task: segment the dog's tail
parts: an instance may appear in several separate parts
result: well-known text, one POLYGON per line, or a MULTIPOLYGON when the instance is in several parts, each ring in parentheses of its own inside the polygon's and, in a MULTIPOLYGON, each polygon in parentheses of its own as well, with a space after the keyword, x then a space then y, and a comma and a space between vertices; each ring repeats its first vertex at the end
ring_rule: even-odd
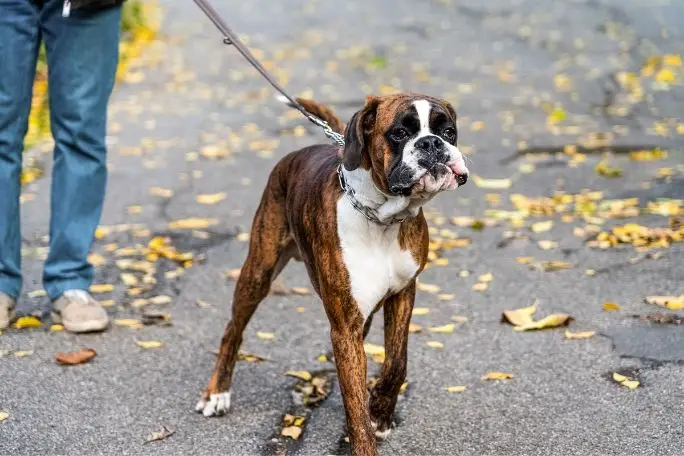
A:
MULTIPOLYGON (((342 134, 344 129, 344 126, 333 110, 329 107, 318 103, 312 100, 297 97, 296 100, 299 104, 303 106, 306 111, 327 122, 333 131, 342 134)), ((278 100, 291 107, 293 107, 289 100, 280 94, 278 100)))

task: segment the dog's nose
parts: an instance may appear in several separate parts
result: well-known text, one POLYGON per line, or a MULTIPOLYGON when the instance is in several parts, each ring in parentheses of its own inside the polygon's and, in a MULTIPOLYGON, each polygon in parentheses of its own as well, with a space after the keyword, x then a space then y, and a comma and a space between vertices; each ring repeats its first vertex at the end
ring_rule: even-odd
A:
POLYGON ((428 136, 425 136, 421 138, 415 143, 415 147, 430 153, 441 151, 444 147, 444 142, 437 136, 432 135, 428 136))
POLYGON ((461 186, 463 185, 467 182, 468 178, 468 173, 463 173, 461 174, 455 174, 455 178, 459 186, 461 186))

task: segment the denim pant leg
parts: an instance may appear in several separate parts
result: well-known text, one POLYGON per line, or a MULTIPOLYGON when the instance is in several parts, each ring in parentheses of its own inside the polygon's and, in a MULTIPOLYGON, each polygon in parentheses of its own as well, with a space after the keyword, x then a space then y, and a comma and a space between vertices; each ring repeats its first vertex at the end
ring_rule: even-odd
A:
POLYGON ((52 176, 51 213, 49 254, 45 265, 43 282, 49 297, 54 300, 68 289, 88 289, 92 280, 92 268, 87 259, 101 215, 104 202, 107 174, 105 137, 106 130, 107 105, 113 87, 118 59, 121 11, 121 6, 92 12, 72 10, 69 17, 61 17, 63 0, 46 0, 40 14, 48 60, 50 112, 52 134, 55 140, 54 161, 52 176))
POLYGON ((15 298, 21 293, 21 258, 20 211, 19 204, 23 143, 27 128, 31 102, 32 89, 40 40, 38 7, 30 0, 0 0, 0 205, 0 291, 15 298))

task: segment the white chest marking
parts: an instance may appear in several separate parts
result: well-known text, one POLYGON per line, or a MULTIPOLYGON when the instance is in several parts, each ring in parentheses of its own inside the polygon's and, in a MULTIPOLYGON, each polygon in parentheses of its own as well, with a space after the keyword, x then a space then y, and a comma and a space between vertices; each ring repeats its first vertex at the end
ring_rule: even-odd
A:
POLYGON ((410 251, 401 249, 398 241, 399 223, 388 227, 378 225, 369 221, 353 207, 346 196, 342 196, 337 204, 337 228, 343 260, 347 269, 350 279, 351 292, 365 320, 381 300, 389 294, 397 292, 404 288, 415 275, 418 270, 418 265, 410 251))

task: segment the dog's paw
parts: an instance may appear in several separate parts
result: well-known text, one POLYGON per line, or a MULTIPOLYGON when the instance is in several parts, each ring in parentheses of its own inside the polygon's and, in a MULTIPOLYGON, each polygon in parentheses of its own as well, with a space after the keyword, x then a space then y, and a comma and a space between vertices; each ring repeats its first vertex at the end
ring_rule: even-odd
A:
POLYGON ((208 400, 203 398, 197 402, 195 409, 198 413, 202 413, 206 417, 226 415, 230 407, 231 399, 231 391, 210 395, 208 400))
POLYGON ((376 437, 381 440, 386 440, 389 436, 391 432, 391 426, 387 426, 387 428, 383 430, 378 430, 378 425, 375 421, 371 421, 371 424, 375 433, 376 437))

